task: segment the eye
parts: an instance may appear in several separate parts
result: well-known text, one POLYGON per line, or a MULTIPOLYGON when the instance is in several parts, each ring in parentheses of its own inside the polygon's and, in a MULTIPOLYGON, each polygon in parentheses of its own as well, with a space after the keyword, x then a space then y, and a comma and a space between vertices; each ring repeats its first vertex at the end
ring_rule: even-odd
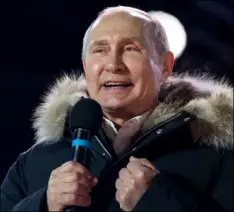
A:
POLYGON ((136 46, 132 45, 129 45, 125 47, 125 51, 138 51, 138 48, 136 46))
POLYGON ((93 52, 94 53, 101 53, 105 51, 105 49, 103 48, 97 47, 99 48, 94 49, 93 52))

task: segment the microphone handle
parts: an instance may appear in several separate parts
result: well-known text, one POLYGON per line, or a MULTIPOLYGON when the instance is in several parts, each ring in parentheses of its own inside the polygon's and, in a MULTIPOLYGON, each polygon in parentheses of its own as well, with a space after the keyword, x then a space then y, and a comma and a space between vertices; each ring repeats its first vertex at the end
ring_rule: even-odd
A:
POLYGON ((79 163, 85 167, 88 168, 90 163, 89 150, 90 152, 89 148, 88 148, 81 146, 73 146, 72 149, 72 160, 78 163, 79 163))
MULTIPOLYGON (((89 153, 89 149, 85 147, 81 146, 73 146, 72 149, 72 160, 81 164, 86 167, 89 167, 89 161, 90 163, 88 155, 89 153)), ((82 207, 76 206, 70 206, 66 208, 65 207, 64 212, 80 212, 81 208, 82 207)), ((82 208, 82 212, 84 209, 86 208, 82 208)))
MULTIPOLYGON (((74 145, 76 146, 72 146, 72 160, 79 163, 85 167, 88 168, 90 163, 90 159, 89 155, 90 149, 84 146, 74 145)), ((81 207, 77 206, 70 206, 66 208, 65 207, 64 212, 80 212, 82 210, 83 212, 86 208, 81 207)))

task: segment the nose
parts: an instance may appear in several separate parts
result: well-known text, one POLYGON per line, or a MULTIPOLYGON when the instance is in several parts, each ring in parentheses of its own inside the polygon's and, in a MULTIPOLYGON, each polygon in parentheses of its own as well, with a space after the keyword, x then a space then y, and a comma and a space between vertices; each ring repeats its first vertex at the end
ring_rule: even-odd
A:
POLYGON ((110 55, 108 58, 106 66, 106 70, 113 73, 120 72, 124 70, 125 68, 125 66, 122 60, 122 57, 120 53, 116 52, 116 53, 110 55))

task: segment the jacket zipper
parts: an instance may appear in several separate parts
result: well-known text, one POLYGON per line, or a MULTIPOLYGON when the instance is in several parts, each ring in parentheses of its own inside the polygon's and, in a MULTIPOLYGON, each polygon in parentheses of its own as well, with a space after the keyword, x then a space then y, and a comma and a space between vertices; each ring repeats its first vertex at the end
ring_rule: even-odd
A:
MULTIPOLYGON (((165 131, 164 129, 165 127, 165 121, 161 123, 161 124, 154 126, 148 130, 148 131, 143 134, 129 147, 125 153, 126 155, 130 150, 130 152, 134 151, 134 150, 141 141, 142 140, 146 138, 147 138, 147 136, 155 132, 159 135, 165 131)), ((166 125, 170 122, 171 124, 173 120, 174 120, 181 116, 181 121, 185 122, 191 121, 195 119, 195 116, 190 114, 190 113, 182 111, 173 116, 167 120, 166 121, 167 122, 166 125)), ((183 122, 179 122, 181 123, 183 122)))
MULTIPOLYGON (((103 176, 104 176, 110 172, 113 168, 113 167, 117 166, 118 162, 119 163, 126 158, 131 156, 135 148, 136 146, 137 148, 137 145, 132 148, 128 148, 130 149, 126 152, 125 152, 118 157, 116 161, 115 159, 105 171, 104 170, 103 176)), ((155 128, 151 128, 151 130, 149 130, 144 134, 139 137, 134 144, 137 144, 138 143, 143 139, 147 138, 148 135, 153 132, 157 130, 155 128)))
POLYGON ((113 158, 111 154, 105 147, 99 139, 98 136, 95 136, 96 139, 99 144, 105 152, 110 158, 112 161, 113 158))
POLYGON ((150 134, 156 132, 157 132, 158 135, 162 133, 163 132, 161 128, 159 129, 157 129, 153 127, 153 128, 150 129, 145 133, 140 136, 123 154, 121 154, 118 161, 120 161, 127 156, 130 156, 134 151, 134 150, 138 145, 139 144, 140 144, 142 140, 146 139, 149 135, 150 134))
MULTIPOLYGON (((115 162, 114 162, 112 167, 116 165, 121 161, 126 158, 131 156, 137 148, 138 146, 142 141, 142 140, 146 140, 148 136, 149 136, 153 133, 155 133, 158 135, 162 134, 167 132, 167 130, 163 128, 165 128, 165 122, 162 122, 161 124, 154 126, 151 128, 146 132, 139 137, 126 151, 127 152, 122 153, 115 162)), ((190 113, 182 111, 168 119, 166 124, 167 126, 167 123, 172 123, 173 121, 174 120, 181 117, 181 121, 186 122, 189 122, 195 119, 195 116, 190 114, 190 113)), ((181 123, 183 122, 179 122, 181 123)))
MULTIPOLYGON (((138 144, 144 139, 148 137, 148 135, 154 132, 155 131, 157 131, 158 136, 161 132, 162 134, 162 129, 157 129, 154 127, 153 127, 150 129, 145 133, 140 136, 127 150, 127 151, 122 154, 121 153, 116 161, 115 159, 113 165, 117 163, 127 156, 127 155, 132 154, 132 153, 137 145, 138 144)), ((111 154, 107 149, 102 143, 98 137, 99 136, 95 136, 96 139, 99 144, 105 152, 108 155, 111 160, 113 160, 113 156, 111 154)))

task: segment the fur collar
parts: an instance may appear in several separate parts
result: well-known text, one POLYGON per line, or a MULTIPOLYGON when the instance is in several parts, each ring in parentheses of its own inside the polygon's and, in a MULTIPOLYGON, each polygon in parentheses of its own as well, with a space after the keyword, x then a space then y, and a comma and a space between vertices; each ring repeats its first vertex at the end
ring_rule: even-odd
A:
MULTIPOLYGON (((227 82, 221 81, 217 81, 207 76, 198 76, 194 77, 184 73, 184 75, 173 75, 168 80, 161 88, 159 97, 160 103, 155 109, 143 126, 142 130, 146 131, 153 126, 160 122, 165 120, 180 111, 185 110, 194 113, 198 118, 198 129, 202 136, 204 142, 217 148, 222 147, 222 148, 233 149, 233 89, 227 82)), ((81 96, 87 97, 86 85, 84 76, 82 75, 78 76, 73 74, 69 76, 65 75, 56 81, 54 85, 50 87, 42 99, 42 103, 37 107, 33 115, 33 127, 36 133, 36 143, 49 142, 55 142, 60 140, 63 135, 66 117, 69 109, 78 101, 81 96)))

